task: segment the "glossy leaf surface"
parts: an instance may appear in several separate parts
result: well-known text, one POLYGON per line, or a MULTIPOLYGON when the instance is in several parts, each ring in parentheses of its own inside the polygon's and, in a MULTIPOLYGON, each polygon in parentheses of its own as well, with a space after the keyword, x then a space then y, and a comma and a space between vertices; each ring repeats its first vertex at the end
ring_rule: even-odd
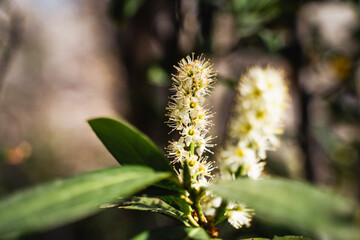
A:
POLYGON ((47 229, 67 223, 76 220, 94 213, 100 210, 99 206, 104 203, 111 201, 119 197, 127 197, 169 176, 169 173, 157 173, 147 167, 130 166, 113 168, 86 173, 64 179, 57 180, 29 189, 19 192, 0 201, 0 238, 7 236, 15 236, 27 232, 47 229))
POLYGON ((168 160, 164 156, 154 143, 146 136, 136 129, 128 124, 114 119, 106 118, 96 118, 88 121, 93 130, 108 150, 121 165, 131 164, 148 166, 156 170, 173 172, 168 160))

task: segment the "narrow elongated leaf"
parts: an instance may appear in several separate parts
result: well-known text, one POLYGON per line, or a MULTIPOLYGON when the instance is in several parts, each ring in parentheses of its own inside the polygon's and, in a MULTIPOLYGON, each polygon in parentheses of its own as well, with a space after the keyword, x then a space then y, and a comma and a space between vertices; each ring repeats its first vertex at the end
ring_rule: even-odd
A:
POLYGON ((94 213, 100 210, 99 206, 104 203, 111 201, 119 197, 126 197, 131 195, 148 186, 169 176, 169 173, 157 173, 147 167, 132 166, 113 168, 87 173, 64 179, 57 180, 20 192, 5 199, 0 202, 0 238, 7 236, 15 236, 22 233, 39 230, 43 230, 67 223, 94 213))
POLYGON ((200 228, 177 227, 168 227, 166 228, 162 228, 151 231, 147 231, 140 234, 131 239, 134 240, 160 240, 158 239, 165 240, 208 240, 210 239, 204 229, 200 228))
POLYGON ((118 208, 134 210, 148 211, 163 214, 175 219, 184 224, 187 226, 190 226, 188 222, 188 220, 184 213, 183 213, 160 199, 156 198, 142 197, 132 197, 132 198, 120 202, 118 206, 118 208))
POLYGON ((220 183, 209 187, 212 191, 226 199, 245 203, 250 207, 255 209, 256 215, 287 226, 295 230, 314 235, 319 234, 326 235, 331 239, 352 239, 360 233, 356 228, 352 227, 349 220, 354 212, 354 207, 348 200, 305 183, 284 179, 267 179, 261 180, 239 179, 234 181, 220 183))
POLYGON ((148 166, 156 170, 173 172, 172 173, 174 177, 170 180, 165 180, 156 184, 156 186, 181 193, 182 189, 175 183, 177 179, 173 170, 168 161, 162 153, 150 139, 135 128, 128 124, 120 121, 108 118, 96 118, 88 121, 93 130, 108 150, 121 165, 133 165, 131 164, 148 166))
POLYGON ((108 118, 96 118, 88 121, 93 130, 108 150, 121 165, 132 164, 149 166, 156 170, 173 172, 168 160, 167 160, 162 153, 150 139, 139 131, 130 125, 120 121, 108 118))
POLYGON ((191 210, 190 209, 189 205, 185 200, 178 196, 161 196, 160 199, 169 204, 172 206, 177 206, 178 209, 182 212, 186 214, 189 214, 191 210))

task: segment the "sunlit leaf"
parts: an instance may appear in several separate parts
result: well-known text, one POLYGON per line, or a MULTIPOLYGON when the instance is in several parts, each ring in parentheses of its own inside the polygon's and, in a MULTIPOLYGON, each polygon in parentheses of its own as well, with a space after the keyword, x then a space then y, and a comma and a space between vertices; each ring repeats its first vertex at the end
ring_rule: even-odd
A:
POLYGON ((64 179, 57 180, 29 189, 25 190, 3 199, 0 203, 0 238, 7 236, 15 236, 23 233, 52 228, 84 217, 94 213, 100 210, 99 206, 104 203, 112 201, 119 197, 126 197, 131 195, 169 176, 169 173, 157 173, 147 167, 129 166, 123 167, 113 168, 86 173, 64 179))
POLYGON ((168 160, 164 156, 160 150, 156 146, 149 138, 133 127, 123 122, 114 119, 106 118, 96 118, 88 121, 93 130, 109 151, 121 165, 132 164, 149 166, 156 170, 173 172, 168 160))
POLYGON ((328 236, 331 239, 355 239, 354 236, 359 236, 359 230, 351 226, 349 219, 351 218, 355 210, 355 206, 348 201, 347 199, 304 183, 285 179, 265 179, 261 180, 243 179, 237 179, 239 180, 221 183, 208 187, 217 194, 229 200, 233 200, 247 204, 250 208, 254 208, 257 216, 282 224, 297 231, 314 235, 320 234, 328 236))

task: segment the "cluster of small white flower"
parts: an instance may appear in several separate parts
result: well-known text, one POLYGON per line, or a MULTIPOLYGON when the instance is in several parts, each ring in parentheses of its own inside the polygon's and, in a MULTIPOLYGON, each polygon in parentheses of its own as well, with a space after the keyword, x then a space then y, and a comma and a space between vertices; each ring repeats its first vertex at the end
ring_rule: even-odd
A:
MULTIPOLYGON (((219 157, 220 173, 222 178, 232 179, 239 175, 255 179, 260 177, 265 164, 262 160, 266 158, 266 151, 275 149, 279 143, 276 134, 282 133, 282 124, 283 112, 287 105, 288 96, 287 89, 284 83, 283 74, 277 70, 269 67, 265 69, 254 67, 242 78, 238 88, 238 94, 234 112, 235 116, 231 119, 229 130, 229 140, 219 157)), ((205 98, 210 92, 216 76, 211 64, 200 56, 195 59, 193 54, 181 60, 176 68, 177 74, 172 77, 173 82, 172 89, 175 93, 171 97, 167 108, 168 124, 173 130, 179 132, 179 139, 171 141, 167 149, 173 164, 179 163, 181 167, 176 170, 180 181, 186 185, 186 179, 191 179, 190 188, 195 189, 200 193, 200 187, 209 185, 212 181, 214 166, 213 162, 209 162, 207 156, 202 156, 205 151, 212 153, 209 149, 215 145, 211 143, 213 137, 207 136, 211 122, 212 113, 204 106, 205 98), (188 169, 188 178, 184 177, 186 169, 188 169)), ((252 219, 253 210, 246 208, 243 204, 232 202, 223 204, 221 199, 210 192, 206 191, 201 194, 201 211, 208 217, 214 219, 218 208, 224 207, 224 217, 228 218, 229 223, 236 228, 249 227, 252 219)))
MULTIPOLYGON (((212 115, 209 110, 204 106, 205 98, 211 91, 212 85, 215 81, 216 73, 213 71, 211 63, 201 57, 194 58, 194 53, 179 62, 178 66, 173 66, 177 69, 177 74, 172 76, 173 83, 171 90, 176 93, 171 96, 169 104, 167 108, 168 112, 167 115, 169 118, 168 124, 172 129, 172 131, 177 130, 180 134, 180 139, 169 142, 168 151, 169 156, 173 158, 173 163, 180 163, 184 168, 184 163, 188 164, 192 181, 192 186, 198 189, 202 186, 207 185, 212 176, 211 172, 214 168, 213 162, 207 162, 207 157, 202 155, 205 151, 210 152, 209 148, 215 146, 210 141, 214 138, 207 136, 209 127, 211 124, 211 119, 212 115)), ((183 182, 183 170, 179 168, 178 173, 179 180, 183 182)))
POLYGON ((230 202, 227 207, 226 215, 228 218, 229 223, 237 229, 238 229, 245 225, 246 227, 250 227, 253 214, 253 210, 251 209, 247 209, 244 204, 239 204, 234 202, 230 202))
POLYGON ((235 116, 231 119, 229 127, 229 140, 221 154, 221 172, 225 174, 227 171, 231 176, 238 175, 247 176, 251 178, 256 179, 261 176, 265 163, 263 160, 266 158, 266 151, 271 150, 275 150, 279 145, 279 141, 276 135, 283 133, 283 124, 284 110, 286 109, 288 101, 288 90, 284 82, 283 72, 271 67, 264 68, 256 67, 252 67, 241 79, 238 89, 238 94, 234 112, 235 116))
MULTIPOLYGON (((249 227, 250 227, 252 219, 253 214, 254 216, 254 211, 255 210, 246 208, 244 204, 237 203, 237 202, 232 201, 228 203, 226 203, 225 207, 224 215, 228 220, 228 221, 231 225, 237 229, 238 229, 244 226, 249 227)), ((221 206, 223 199, 219 198, 221 197, 216 196, 209 192, 206 192, 206 198, 203 204, 205 214, 214 218, 216 214, 216 210, 221 206)))
MULTIPOLYGON (((274 150, 279 146, 279 141, 276 135, 283 132, 283 121, 284 110, 286 109, 289 96, 287 90, 283 77, 283 73, 276 69, 270 67, 264 68, 255 67, 250 69, 246 75, 242 77, 238 88, 238 92, 234 112, 235 116, 230 121, 228 142, 224 149, 220 154, 220 173, 224 179, 233 179, 238 175, 256 179, 261 176, 265 164, 266 150, 274 150)), ((245 225, 249 228, 252 218, 253 210, 245 208, 243 204, 231 202, 227 206, 226 215, 230 224, 236 228, 240 228, 245 225)))

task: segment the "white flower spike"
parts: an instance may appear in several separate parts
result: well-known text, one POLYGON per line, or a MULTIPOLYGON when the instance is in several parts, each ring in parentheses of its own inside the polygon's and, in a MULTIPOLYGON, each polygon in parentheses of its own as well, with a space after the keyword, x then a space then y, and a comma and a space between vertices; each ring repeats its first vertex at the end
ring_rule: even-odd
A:
MULTIPOLYGON (((181 60, 175 68, 178 73, 172 75, 173 84, 171 90, 175 92, 171 97, 167 108, 168 112, 167 115, 169 118, 168 124, 172 129, 172 131, 178 131, 180 135, 179 139, 171 142, 167 149, 169 157, 174 158, 173 162, 179 162, 183 168, 186 160, 189 165, 192 178, 192 185, 197 188, 207 183, 204 180, 211 178, 211 172, 214 168, 212 163, 206 163, 207 158, 202 156, 205 151, 211 153, 210 148, 215 145, 210 142, 214 137, 207 136, 209 126, 211 126, 211 121, 212 113, 204 106, 205 98, 211 91, 212 85, 215 81, 216 74, 213 70, 212 66, 209 61, 200 56, 195 58, 194 54, 181 60)), ((183 172, 180 168, 178 176, 181 182, 183 182, 183 172)))

